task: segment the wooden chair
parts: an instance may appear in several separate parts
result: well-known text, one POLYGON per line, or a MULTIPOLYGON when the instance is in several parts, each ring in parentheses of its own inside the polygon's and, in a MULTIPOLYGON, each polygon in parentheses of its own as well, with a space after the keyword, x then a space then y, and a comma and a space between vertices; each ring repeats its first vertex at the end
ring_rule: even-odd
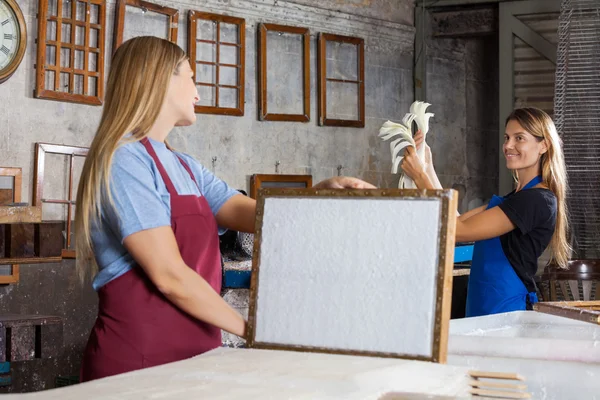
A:
POLYGON ((600 260, 585 260, 571 260, 568 264, 568 269, 560 269, 555 265, 551 264, 547 266, 541 276, 536 277, 536 282, 541 293, 540 301, 590 301, 600 297, 598 293, 600 290, 600 260), (557 293, 557 285, 561 291, 557 293))

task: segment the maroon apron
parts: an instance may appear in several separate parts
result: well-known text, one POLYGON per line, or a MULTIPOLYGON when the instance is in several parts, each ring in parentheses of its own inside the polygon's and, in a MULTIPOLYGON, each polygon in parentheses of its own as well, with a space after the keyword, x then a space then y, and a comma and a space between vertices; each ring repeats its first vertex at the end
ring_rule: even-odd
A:
MULTIPOLYGON (((85 349, 81 371, 81 382, 186 359, 221 346, 221 329, 193 318, 168 300, 151 281, 140 266, 136 265, 129 271, 100 288, 98 316, 85 349)), ((143 138, 142 143, 154 161, 170 194, 171 224, 183 261, 206 280, 218 294, 221 289, 221 264, 217 223, 204 196, 188 195, 179 195, 149 141, 143 138)), ((188 165, 179 157, 182 164, 196 184, 197 183, 188 165)))

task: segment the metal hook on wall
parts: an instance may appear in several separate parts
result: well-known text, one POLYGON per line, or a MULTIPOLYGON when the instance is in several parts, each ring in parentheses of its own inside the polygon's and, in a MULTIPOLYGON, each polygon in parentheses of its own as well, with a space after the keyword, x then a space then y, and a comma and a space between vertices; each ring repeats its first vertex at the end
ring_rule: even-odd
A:
POLYGON ((343 164, 342 166, 341 164, 337 166, 338 176, 341 176, 341 172, 344 167, 343 168, 343 164))
POLYGON ((213 156, 212 159, 212 166, 213 172, 214 172, 216 165, 218 159, 217 156, 213 156))
POLYGON ((275 163, 275 173, 277 174, 279 173, 279 169, 280 161, 277 160, 275 163))

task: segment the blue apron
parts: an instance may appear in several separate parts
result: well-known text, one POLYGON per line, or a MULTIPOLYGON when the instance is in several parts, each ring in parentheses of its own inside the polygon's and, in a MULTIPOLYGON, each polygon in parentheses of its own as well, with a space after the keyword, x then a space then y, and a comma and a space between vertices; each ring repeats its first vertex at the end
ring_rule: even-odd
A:
MULTIPOLYGON (((538 301, 536 292, 528 292, 525 286, 506 257, 502 248, 499 236, 491 239, 476 242, 474 246, 467 295, 466 317, 472 317, 527 309, 527 304, 533 304, 538 301)), ((502 203, 505 198, 493 195, 486 209, 490 209, 502 203)), ((542 182, 542 178, 538 176, 525 186, 522 190, 530 189, 542 182)))

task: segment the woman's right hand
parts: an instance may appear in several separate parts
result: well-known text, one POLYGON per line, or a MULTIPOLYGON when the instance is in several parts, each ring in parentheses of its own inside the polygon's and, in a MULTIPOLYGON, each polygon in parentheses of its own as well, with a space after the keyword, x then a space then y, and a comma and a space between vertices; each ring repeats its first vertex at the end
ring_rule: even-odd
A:
POLYGON ((425 165, 425 169, 427 170, 428 168, 433 167, 431 148, 425 142, 424 136, 421 130, 418 130, 415 135, 414 138, 417 149, 418 150, 420 150, 422 146, 425 146, 425 160, 423 160, 425 165))

